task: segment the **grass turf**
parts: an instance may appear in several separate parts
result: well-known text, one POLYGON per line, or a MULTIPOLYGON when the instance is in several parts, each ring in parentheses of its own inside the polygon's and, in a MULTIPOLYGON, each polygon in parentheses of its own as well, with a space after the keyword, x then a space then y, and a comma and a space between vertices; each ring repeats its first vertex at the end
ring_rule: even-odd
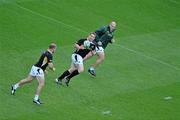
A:
POLYGON ((0 120, 16 120, 23 119, 30 120, 34 119, 43 120, 55 119, 68 120, 165 120, 176 120, 180 119, 179 115, 180 109, 179 83, 180 73, 179 75, 180 67, 180 41, 179 43, 180 35, 180 2, 176 0, 153 0, 149 1, 145 0, 133 0, 129 1, 119 0, 110 1, 110 0, 99 1, 91 0, 81 0, 77 1, 73 0, 50 0, 0 0, 0 53, 1 57, 0 62, 0 120), (85 63, 85 67, 86 71, 72 80, 69 88, 63 87, 59 87, 54 84, 54 80, 61 72, 69 67, 71 54, 73 50, 73 43, 80 38, 87 36, 87 33, 93 31, 99 27, 108 24, 112 19, 117 21, 118 25, 115 35, 116 43, 107 47, 106 52, 106 59, 103 64, 98 67, 96 79, 87 74, 87 68, 94 62, 95 58, 91 59, 85 63), (46 78, 46 85, 42 92, 41 99, 46 103, 41 106, 37 106, 32 103, 32 100, 37 82, 35 81, 31 84, 25 86, 17 91, 16 96, 11 96, 9 89, 10 85, 25 77, 28 73, 32 64, 34 64, 39 57, 40 53, 45 50, 47 45, 52 41, 58 43, 58 49, 54 56, 54 63, 57 69, 56 72, 50 72, 46 78), (164 98, 169 96, 173 99, 165 100, 164 98))

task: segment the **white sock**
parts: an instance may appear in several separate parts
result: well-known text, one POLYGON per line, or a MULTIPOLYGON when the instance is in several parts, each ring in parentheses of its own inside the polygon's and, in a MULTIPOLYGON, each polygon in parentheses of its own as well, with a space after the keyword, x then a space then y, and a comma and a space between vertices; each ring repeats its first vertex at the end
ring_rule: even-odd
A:
POLYGON ((94 70, 94 67, 90 67, 90 70, 94 70))
POLYGON ((19 84, 17 83, 12 87, 15 89, 17 89, 19 86, 19 84))
POLYGON ((39 95, 35 95, 34 100, 38 100, 39 99, 39 95))

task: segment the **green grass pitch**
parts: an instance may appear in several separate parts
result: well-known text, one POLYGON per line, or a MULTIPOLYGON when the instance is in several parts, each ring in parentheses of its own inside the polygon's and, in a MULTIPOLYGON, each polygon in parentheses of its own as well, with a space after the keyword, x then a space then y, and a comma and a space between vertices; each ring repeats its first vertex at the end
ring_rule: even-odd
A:
POLYGON ((0 0, 0 120, 180 120, 180 11, 180 0, 103 0, 99 1, 95 0, 0 0), (91 77, 87 72, 88 67, 95 61, 96 56, 85 63, 85 72, 73 79, 69 87, 58 87, 54 82, 55 78, 70 66, 70 62, 71 54, 74 50, 73 45, 76 40, 86 37, 89 32, 93 31, 102 26, 108 24, 112 19, 118 22, 117 30, 115 36, 116 43, 107 47, 106 51, 106 58, 103 64, 97 68, 97 78, 91 77), (15 96, 10 95, 10 85, 27 76, 31 67, 37 60, 42 51, 46 49, 50 42, 56 42, 58 46, 57 52, 54 55, 54 63, 56 67, 56 72, 50 72, 46 77, 46 84, 42 91, 41 98, 44 103, 42 106, 33 105, 32 100, 38 82, 34 80, 31 84, 26 85, 17 91, 15 96))

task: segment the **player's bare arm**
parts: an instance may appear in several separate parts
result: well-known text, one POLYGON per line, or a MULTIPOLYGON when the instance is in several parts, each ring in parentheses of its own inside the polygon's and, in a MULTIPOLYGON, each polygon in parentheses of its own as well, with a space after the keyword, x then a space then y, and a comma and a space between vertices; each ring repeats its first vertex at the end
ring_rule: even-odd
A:
POLYGON ((93 52, 89 52, 83 59, 83 61, 87 60, 88 59, 94 55, 94 53, 93 52))
POLYGON ((55 71, 55 68, 52 62, 51 62, 49 63, 48 64, 49 68, 53 71, 55 71))
POLYGON ((84 46, 83 45, 79 45, 75 43, 74 47, 78 50, 80 49, 84 49, 84 46))

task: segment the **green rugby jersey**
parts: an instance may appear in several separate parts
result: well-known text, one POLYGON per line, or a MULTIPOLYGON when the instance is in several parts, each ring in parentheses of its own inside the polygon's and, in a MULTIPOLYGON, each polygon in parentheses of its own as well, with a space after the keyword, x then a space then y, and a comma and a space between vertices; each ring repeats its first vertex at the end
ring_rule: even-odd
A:
POLYGON ((102 43, 102 47, 105 49, 107 47, 108 43, 112 43, 111 40, 113 39, 114 31, 116 30, 110 31, 110 27, 109 26, 105 26, 95 31, 96 35, 95 41, 97 42, 101 41, 102 43))

